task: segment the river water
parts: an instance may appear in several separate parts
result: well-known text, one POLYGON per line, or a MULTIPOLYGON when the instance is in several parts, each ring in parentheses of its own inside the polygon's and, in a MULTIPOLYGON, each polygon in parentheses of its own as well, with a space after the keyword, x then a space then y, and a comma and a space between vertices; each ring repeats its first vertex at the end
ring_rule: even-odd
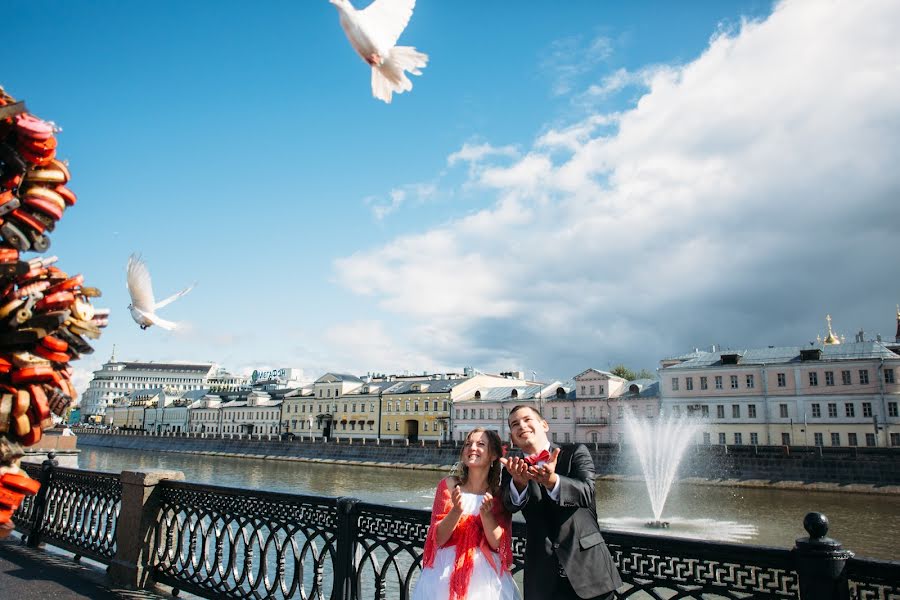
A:
MULTIPOLYGON (((796 538, 806 536, 801 523, 806 512, 817 511, 827 514, 831 525, 829 534, 860 556, 896 560, 900 557, 896 540, 900 538, 900 496, 886 495, 687 485, 675 483, 662 516, 672 526, 662 534, 780 547, 792 547, 796 538)), ((153 468, 183 470, 187 481, 226 486, 325 496, 354 496, 369 502, 430 509, 436 484, 442 476, 440 472, 180 454, 103 448, 83 447, 79 457, 79 468, 115 472, 153 468)), ((604 528, 634 530, 652 517, 652 509, 643 483, 634 481, 604 481, 597 483, 598 516, 604 528)), ((653 532, 640 527, 641 533, 653 532)))

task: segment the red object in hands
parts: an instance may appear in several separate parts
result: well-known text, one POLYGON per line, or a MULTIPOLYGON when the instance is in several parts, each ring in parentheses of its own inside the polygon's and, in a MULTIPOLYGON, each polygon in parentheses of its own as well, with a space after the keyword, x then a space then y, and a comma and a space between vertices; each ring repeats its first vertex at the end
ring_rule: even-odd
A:
POLYGON ((543 451, 537 454, 529 456, 524 457, 524 461, 530 465, 533 466, 540 462, 545 462, 549 461, 550 455, 547 450, 543 450, 543 451))

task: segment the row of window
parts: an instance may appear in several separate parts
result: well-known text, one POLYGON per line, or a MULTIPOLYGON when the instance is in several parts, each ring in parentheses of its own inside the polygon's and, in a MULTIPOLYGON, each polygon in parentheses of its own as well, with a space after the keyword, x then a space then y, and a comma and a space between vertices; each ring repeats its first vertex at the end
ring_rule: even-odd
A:
MULTIPOLYGON (((842 437, 840 432, 832 432, 830 435, 830 446, 842 446, 842 437)), ((859 446, 858 434, 854 432, 850 432, 846 434, 847 446, 859 446)), ((874 447, 878 444, 874 433, 865 433, 865 445, 869 447, 874 447)), ((824 446, 824 433, 818 432, 813 434, 815 446, 824 446)), ((900 446, 900 433, 890 433, 890 445, 895 447, 900 446)), ((743 435, 740 431, 733 434, 733 442, 736 446, 745 444, 743 435)), ((757 433, 751 432, 749 435, 749 443, 752 445, 759 445, 759 438, 757 433)), ((790 433, 785 432, 781 434, 781 443, 784 445, 791 445, 790 433)), ((723 432, 718 433, 718 444, 723 445, 727 444, 727 434, 723 432)), ((711 433, 704 433, 703 438, 704 444, 711 444, 711 433)))
MULTIPOLYGON (((588 392, 586 390, 586 385, 582 384, 580 387, 580 392, 582 396, 588 395, 588 392)), ((589 385, 589 393, 591 396, 595 395, 595 385, 589 385)), ((599 395, 603 395, 605 393, 603 384, 598 386, 599 390, 599 395)))
MULTIPOLYGON (((686 413, 690 416, 710 417, 710 405, 692 405, 687 407, 686 413)), ((856 416, 856 404, 852 402, 844 402, 844 416, 852 418, 856 416)), ((888 402, 888 417, 900 417, 898 402, 888 402)), ((838 418, 838 403, 826 403, 828 418, 838 418)), ((873 416, 873 406, 871 402, 862 402, 862 416, 868 418, 873 416)), ((731 418, 736 419, 742 418, 742 404, 731 404, 731 418)), ((813 403, 810 405, 813 418, 822 418, 821 403, 813 403)), ((782 402, 779 406, 779 418, 786 418, 790 416, 789 405, 782 402)), ((747 418, 753 419, 757 417, 757 404, 747 404, 747 418)), ((719 403, 716 407, 716 418, 721 419, 726 418, 726 406, 719 403)), ((681 406, 675 405, 672 410, 675 415, 681 415, 681 406)))
MULTIPOLYGON (((858 384, 863 385, 869 385, 869 369, 858 369, 858 384)), ((852 385, 852 370, 841 370, 841 385, 852 385)), ((824 382, 826 386, 835 386, 835 371, 824 371, 824 382)), ((745 389, 755 389, 755 374, 745 374, 744 379, 745 389)), ((884 371, 884 381, 888 384, 895 384, 894 370, 887 367, 884 371)), ((809 385, 814 387, 819 385, 819 373, 815 371, 808 371, 809 385)), ((729 375, 730 390, 740 389, 740 379, 738 375, 729 375)), ((683 378, 685 390, 690 391, 694 390, 694 376, 688 376, 683 378)), ((724 376, 714 376, 713 382, 715 390, 722 390, 724 386, 724 376)), ((705 376, 699 376, 699 390, 709 390, 709 378, 705 376)), ((777 387, 786 387, 786 373, 776 373, 777 387)), ((680 377, 672 377, 671 382, 671 390, 680 391, 680 377)))
MULTIPOLYGON (((474 408, 470 409, 466 408, 455 408, 455 418, 459 420, 478 419, 485 420, 483 419, 494 420, 495 409, 491 408, 474 408)), ((582 406, 581 418, 598 417, 598 411, 600 418, 606 418, 606 411, 604 406, 582 406)), ((559 407, 553 406, 550 409, 549 418, 554 420, 559 419, 559 407)), ((625 419, 625 406, 621 404, 617 406, 617 416, 619 420, 625 419)), ((653 417, 656 412, 652 404, 645 404, 646 417, 653 417)), ((571 407, 563 407, 563 419, 572 419, 572 414, 571 407)), ((498 408, 496 414, 498 419, 506 418, 506 411, 498 408)))

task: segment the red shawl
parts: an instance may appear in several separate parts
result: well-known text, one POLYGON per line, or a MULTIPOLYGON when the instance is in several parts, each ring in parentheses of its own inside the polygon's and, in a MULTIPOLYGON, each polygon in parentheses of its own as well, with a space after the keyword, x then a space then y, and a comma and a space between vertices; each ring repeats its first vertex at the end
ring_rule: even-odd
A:
MULTIPOLYGON (((511 536, 511 515, 503 508, 501 500, 498 496, 494 501, 492 512, 502 530, 498 552, 492 549, 486 539, 479 512, 473 515, 465 514, 460 517, 449 539, 443 547, 456 546, 454 567, 450 581, 450 600, 462 600, 466 597, 474 565, 475 552, 480 549, 488 561, 499 575, 509 570, 512 563, 511 536), (494 554, 499 554, 499 563, 495 558, 494 554)), ((437 548, 436 539, 437 525, 452 509, 451 492, 448 488, 445 480, 441 480, 435 494, 430 527, 427 535, 423 558, 423 567, 433 567, 437 548)))

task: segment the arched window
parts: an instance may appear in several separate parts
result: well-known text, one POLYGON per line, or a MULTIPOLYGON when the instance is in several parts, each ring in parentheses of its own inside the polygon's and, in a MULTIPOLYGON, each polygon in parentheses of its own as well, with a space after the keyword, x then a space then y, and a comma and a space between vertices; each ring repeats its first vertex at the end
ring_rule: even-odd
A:
POLYGON ((633 384, 629 386, 629 392, 634 393, 639 393, 640 389, 638 385, 634 384, 633 384))
POLYGON ((513 389, 510 396, 511 396, 512 399, 517 399, 519 394, 518 395, 518 390, 514 389, 513 389))
POLYGON ((480 391, 476 391, 474 397, 475 400, 480 400, 481 398, 481 393, 480 391))
POLYGON ((558 387, 556 391, 556 398, 559 399, 565 399, 566 395, 565 389, 561 387, 558 387))

